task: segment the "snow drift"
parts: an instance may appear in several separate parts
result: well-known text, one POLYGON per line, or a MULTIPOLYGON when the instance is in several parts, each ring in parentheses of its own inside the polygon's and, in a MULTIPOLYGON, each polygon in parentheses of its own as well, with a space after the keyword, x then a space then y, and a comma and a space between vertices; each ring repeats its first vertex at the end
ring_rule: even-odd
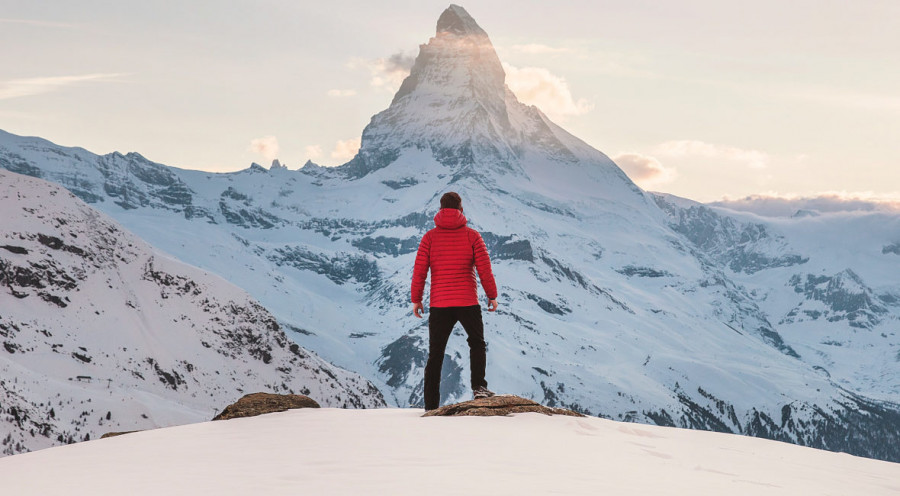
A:
POLYGON ((900 465, 741 436, 621 423, 596 418, 550 417, 532 412, 508 417, 421 417, 422 409, 339 410, 326 408, 296 410, 250 418, 195 424, 132 434, 0 459, 0 477, 5 491, 21 496, 55 494, 214 495, 377 494, 548 494, 589 495, 603 494, 732 495, 893 495, 900 491, 900 465))

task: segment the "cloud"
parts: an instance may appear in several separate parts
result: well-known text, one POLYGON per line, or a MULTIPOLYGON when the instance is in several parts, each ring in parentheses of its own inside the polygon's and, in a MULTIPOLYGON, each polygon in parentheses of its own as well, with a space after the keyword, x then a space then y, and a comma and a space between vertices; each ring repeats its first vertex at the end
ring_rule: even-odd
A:
POLYGON ((310 160, 314 160, 319 158, 323 155, 323 151, 321 145, 307 145, 304 150, 308 159, 310 160))
POLYGON ((109 82, 128 74, 114 73, 96 73, 91 74, 67 76, 44 77, 8 80, 4 82, 0 82, 0 100, 36 95, 56 91, 73 84, 84 82, 104 81, 109 82))
POLYGON ((357 94, 355 90, 349 89, 344 90, 338 89, 332 89, 327 92, 327 96, 332 97, 347 97, 354 96, 357 94))
POLYGON ((594 104, 583 98, 575 100, 565 79, 555 75, 545 68, 529 67, 517 68, 507 63, 503 63, 503 67, 506 73, 506 83, 519 100, 526 104, 533 105, 555 120, 563 120, 569 116, 582 115, 594 109, 594 104))
POLYGON ((361 142, 360 138, 353 138, 346 140, 339 140, 336 144, 334 149, 331 154, 331 158, 347 161, 353 158, 356 154, 361 146, 361 142))
POLYGON ((259 154, 268 160, 273 160, 277 158, 279 151, 279 145, 276 137, 272 136, 267 136, 259 138, 251 140, 249 150, 259 154))
POLYGON ((531 43, 533 44, 516 45, 512 45, 511 49, 517 52, 529 54, 546 54, 567 52, 571 50, 567 48, 551 47, 546 45, 531 43))
POLYGON ((613 160, 630 178, 641 186, 645 188, 650 185, 656 185, 671 182, 677 175, 675 168, 669 167, 664 167, 657 159, 653 157, 631 152, 617 154, 613 160))
POLYGON ((761 169, 767 167, 770 158, 767 153, 757 150, 751 150, 717 144, 712 144, 696 140, 679 140, 664 142, 656 147, 657 153, 672 157, 700 157, 744 163, 750 168, 761 169))
POLYGON ((727 198, 708 204, 735 210, 749 212, 768 217, 789 217, 802 210, 808 212, 823 213, 846 212, 885 212, 900 213, 900 192, 884 194, 876 194, 872 192, 857 192, 831 191, 808 195, 769 193, 744 197, 736 199, 727 198))
POLYGON ((496 47, 499 52, 514 54, 521 60, 525 60, 530 56, 542 57, 551 56, 564 56, 570 63, 589 67, 589 72, 620 77, 650 79, 661 79, 660 75, 651 70, 650 67, 658 66, 657 62, 649 58, 643 53, 634 51, 624 52, 599 49, 596 45, 595 40, 585 39, 566 39, 566 46, 551 46, 539 43, 519 44, 504 47, 500 46, 496 47))
POLYGON ((402 51, 390 55, 387 59, 380 59, 387 71, 404 71, 408 74, 415 62, 416 57, 413 55, 409 55, 402 51))
POLYGON ((386 58, 380 58, 373 60, 358 58, 351 59, 347 66, 352 69, 363 68, 368 70, 371 76, 370 85, 377 88, 381 88, 391 92, 396 92, 399 88, 403 81, 408 75, 415 61, 415 56, 407 54, 401 51, 391 55, 386 58))

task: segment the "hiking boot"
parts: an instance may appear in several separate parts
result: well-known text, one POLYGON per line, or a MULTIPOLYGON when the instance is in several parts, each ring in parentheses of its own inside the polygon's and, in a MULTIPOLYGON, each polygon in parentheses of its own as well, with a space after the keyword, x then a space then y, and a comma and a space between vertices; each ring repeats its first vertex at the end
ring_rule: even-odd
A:
POLYGON ((496 395, 494 393, 483 386, 479 386, 473 390, 474 399, 488 398, 496 395))

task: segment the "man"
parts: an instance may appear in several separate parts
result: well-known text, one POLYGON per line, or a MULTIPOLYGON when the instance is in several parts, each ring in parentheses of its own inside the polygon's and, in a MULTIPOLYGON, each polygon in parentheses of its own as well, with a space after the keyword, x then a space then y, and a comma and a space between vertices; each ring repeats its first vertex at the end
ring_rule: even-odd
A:
POLYGON ((468 336, 467 340, 470 350, 471 384, 475 398, 483 398, 495 395, 488 388, 485 378, 486 354, 481 309, 478 303, 474 266, 489 300, 489 312, 497 309, 497 291, 486 247, 479 232, 467 227, 460 196, 454 192, 447 192, 440 200, 441 209, 434 217, 436 227, 425 234, 420 243, 416 257, 412 281, 411 298, 414 316, 421 319, 424 308, 422 300, 427 274, 430 268, 432 274, 429 315, 429 355, 425 371, 424 388, 425 410, 437 409, 440 399, 440 384, 442 364, 446 345, 455 324, 460 322, 468 336))

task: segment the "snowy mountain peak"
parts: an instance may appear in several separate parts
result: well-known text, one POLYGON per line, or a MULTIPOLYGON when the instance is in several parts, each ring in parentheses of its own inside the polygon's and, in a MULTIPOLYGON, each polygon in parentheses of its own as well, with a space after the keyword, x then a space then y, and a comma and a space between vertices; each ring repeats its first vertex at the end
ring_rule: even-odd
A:
POLYGON ((463 36, 474 35, 487 37, 486 33, 467 12, 463 7, 453 4, 451 4, 441 15, 438 20, 436 30, 438 37, 442 33, 450 33, 463 36))
POLYGON ((410 73, 395 96, 391 106, 417 89, 424 93, 460 98, 474 98, 481 104, 487 104, 489 110, 505 111, 505 73, 487 34, 463 8, 454 5, 444 11, 437 23, 436 36, 420 47, 420 52, 410 73))
POLYGON ((640 192, 609 158, 553 123, 536 107, 522 104, 506 84, 506 76, 499 58, 487 34, 462 7, 452 5, 440 15, 435 36, 422 46, 408 77, 404 80, 388 108, 374 116, 362 134, 360 152, 349 163, 336 169, 336 173, 351 179, 361 178, 394 163, 415 162, 415 173, 430 172, 437 176, 450 171, 450 182, 456 182, 466 177, 475 177, 481 185, 499 182, 497 175, 514 175, 533 182, 556 167, 581 168, 573 182, 586 185, 587 191, 611 188, 632 196, 640 192))
MULTIPOLYGON (((524 105, 503 84, 503 73, 487 37, 442 31, 427 42, 392 105, 374 117, 363 133, 359 155, 336 169, 308 163, 296 173, 256 168, 224 174, 185 170, 123 156, 100 156, 35 139, 0 134, 0 168, 55 181, 172 255, 227 278, 260 300, 298 343, 373 380, 396 406, 421 405, 428 327, 409 313, 409 276, 421 238, 432 226, 440 195, 449 189, 461 193, 470 225, 480 231, 490 253, 503 307, 485 315, 486 333, 490 333, 489 370, 492 387, 557 406, 617 419, 742 433, 900 461, 900 372, 898 322, 900 307, 896 263, 900 248, 900 217, 885 213, 806 219, 767 219, 665 196, 653 197, 636 187, 609 158, 553 123, 535 107, 524 105)), ((442 375, 442 401, 455 401, 469 395, 467 350, 464 339, 450 339, 442 375)))

